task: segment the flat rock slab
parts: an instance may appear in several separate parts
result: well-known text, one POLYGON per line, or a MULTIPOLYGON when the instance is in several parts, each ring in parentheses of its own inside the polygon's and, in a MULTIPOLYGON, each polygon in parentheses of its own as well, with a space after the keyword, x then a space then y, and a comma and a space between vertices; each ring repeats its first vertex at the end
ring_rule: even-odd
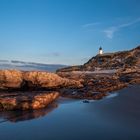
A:
POLYGON ((78 81, 73 80, 65 78, 63 78, 54 73, 45 72, 41 71, 28 71, 10 70, 0 70, 0 90, 24 90, 26 91, 38 89, 51 89, 68 88, 73 88, 82 87, 82 84, 78 81))
POLYGON ((32 93, 32 94, 28 92, 22 93, 18 92, 20 93, 0 93, 0 111, 9 110, 31 110, 43 108, 47 107, 47 106, 59 97, 59 92, 53 91, 51 92, 36 92, 32 93))

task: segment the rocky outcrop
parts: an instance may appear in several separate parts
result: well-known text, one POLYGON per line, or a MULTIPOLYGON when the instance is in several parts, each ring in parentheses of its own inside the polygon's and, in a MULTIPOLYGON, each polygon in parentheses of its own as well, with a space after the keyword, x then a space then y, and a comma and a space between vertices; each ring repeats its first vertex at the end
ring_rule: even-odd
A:
POLYGON ((101 70, 100 73, 76 72, 59 72, 58 74, 62 77, 66 77, 70 79, 77 80, 79 80, 83 85, 83 87, 75 90, 75 89, 66 90, 68 89, 62 90, 62 96, 74 98, 91 99, 100 99, 109 94, 106 93, 118 90, 128 86, 130 84, 140 84, 140 71, 139 67, 135 67, 137 66, 129 68, 124 68, 116 70, 115 73, 101 73, 101 70))
POLYGON ((58 88, 56 89, 63 88, 75 88, 73 87, 77 88, 82 86, 80 82, 74 80, 66 79, 68 78, 63 78, 57 75, 58 74, 44 72, 40 72, 34 71, 36 72, 27 72, 23 73, 23 78, 27 83, 29 87, 34 87, 34 86, 39 88, 39 87, 43 88, 52 89, 58 88))
POLYGON ((74 80, 66 79, 68 78, 63 78, 57 75, 57 74, 45 72, 33 71, 26 72, 15 70, 0 70, 0 90, 13 90, 11 89, 20 90, 29 90, 46 89, 52 89, 67 88, 72 88, 76 87, 77 88, 82 86, 80 82, 74 80))
POLYGON ((36 71, 28 71, 6 70, 0 70, 0 110, 20 110, 37 109, 46 107, 50 103, 56 99, 60 95, 66 97, 82 99, 94 99, 98 100, 108 95, 108 93, 125 87, 129 85, 129 84, 140 83, 140 46, 132 50, 114 53, 105 54, 96 56, 92 58, 84 65, 65 68, 57 71, 57 74, 53 73, 44 72, 36 71), (24 91, 31 91, 31 93, 17 93, 17 90, 24 91), (33 91, 38 91, 38 90, 46 92, 36 93, 32 92, 33 91), (16 93, 10 93, 11 90, 16 90, 16 93), (7 93, 3 94, 2 90, 3 91, 8 91, 7 93))
POLYGON ((74 98, 98 99, 100 99, 107 95, 108 92, 112 92, 113 91, 118 90, 127 86, 130 84, 133 84, 140 83, 140 46, 138 46, 138 47, 129 51, 125 51, 113 53, 106 53, 101 55, 97 55, 89 60, 88 62, 83 65, 69 67, 57 70, 57 74, 64 78, 68 78, 74 80, 79 80, 83 86, 82 88, 76 90, 74 89, 66 90, 68 89, 62 90, 62 96, 66 96, 74 98), (109 71, 106 74, 105 71, 109 71))
POLYGON ((116 75, 119 77, 120 81, 129 83, 130 84, 140 84, 140 68, 135 66, 135 67, 128 68, 120 69, 117 71, 116 75))
POLYGON ((45 72, 35 71, 31 71, 25 72, 27 71, 9 70, 0 70, 0 110, 26 110, 43 108, 45 107, 53 101, 59 96, 59 90, 65 88, 69 89, 72 88, 78 88, 82 87, 82 84, 78 81, 60 77, 57 74, 45 72), (32 91, 41 91, 41 93, 35 93, 32 91), (25 92, 30 91, 29 94, 25 92), (17 91, 22 91, 22 93, 21 93, 17 91), (44 92, 42 94, 42 91, 46 91, 44 92), (58 92, 55 91, 57 90, 58 92))
POLYGON ((129 83, 125 82, 120 80, 120 76, 115 73, 111 74, 105 74, 99 73, 101 74, 91 73, 82 73, 82 74, 70 72, 66 73, 67 72, 61 72, 61 76, 63 77, 67 77, 71 79, 79 80, 84 86, 82 88, 76 89, 72 89, 66 90, 68 89, 63 89, 61 90, 62 96, 67 97, 75 98, 88 99, 99 99, 104 98, 102 97, 109 95, 106 93, 121 89, 122 88, 126 87, 129 83))
POLYGON ((35 92, 37 93, 33 92, 35 93, 0 93, 0 111, 9 110, 31 110, 38 109, 46 107, 56 99, 58 98, 59 94, 58 92, 45 92, 41 93, 35 92))
POLYGON ((140 66, 140 46, 139 46, 134 49, 127 51, 118 52, 112 53, 105 53, 101 55, 97 55, 93 57, 86 63, 82 65, 78 66, 76 66, 68 67, 57 70, 57 72, 62 72, 79 71, 93 71, 97 69, 115 69, 126 68, 136 66, 140 66))
POLYGON ((20 88, 23 81, 23 79, 22 72, 17 70, 0 70, 0 89, 14 88, 17 89, 15 88, 20 88))

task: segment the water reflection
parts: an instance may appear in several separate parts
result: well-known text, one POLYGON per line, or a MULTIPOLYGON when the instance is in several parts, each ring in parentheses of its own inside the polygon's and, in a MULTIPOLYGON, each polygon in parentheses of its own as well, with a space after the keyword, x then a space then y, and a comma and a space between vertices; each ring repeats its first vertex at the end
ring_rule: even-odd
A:
POLYGON ((59 106, 53 106, 46 109, 41 110, 18 112, 9 112, 0 114, 0 119, 3 118, 7 121, 16 122, 23 121, 25 122, 19 123, 12 123, 6 122, 0 124, 0 140, 11 140, 11 138, 15 140, 24 140, 28 139, 39 140, 58 140, 56 139, 65 140, 79 140, 77 139, 83 140, 87 139, 88 140, 105 140, 103 139, 112 140, 140 140, 140 93, 139 95, 140 90, 140 86, 137 87, 133 87, 128 88, 124 89, 118 92, 117 96, 110 98, 105 98, 101 100, 95 101, 90 101, 88 104, 84 103, 80 100, 75 100, 60 98, 56 101, 59 106), (34 121, 24 121, 34 119, 34 121), (41 117, 40 119, 35 119, 35 118, 41 117), (59 107, 56 109, 54 108, 59 107))
POLYGON ((8 111, 0 112, 0 119, 1 119, 0 123, 2 123, 8 121, 15 123, 17 122, 29 120, 39 118, 45 116, 58 107, 58 104, 56 103, 52 103, 52 104, 47 107, 47 108, 36 110, 20 111, 8 111))

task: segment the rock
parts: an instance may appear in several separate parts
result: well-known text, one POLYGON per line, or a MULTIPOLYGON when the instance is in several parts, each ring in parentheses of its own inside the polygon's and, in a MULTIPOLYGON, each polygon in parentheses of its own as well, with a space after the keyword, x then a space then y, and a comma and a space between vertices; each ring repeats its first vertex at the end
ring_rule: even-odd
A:
POLYGON ((89 103, 89 101, 88 100, 84 100, 83 103, 89 103))
MULTIPOLYGON (((66 72, 61 72, 61 75, 64 77, 75 80, 82 79, 81 82, 84 86, 84 87, 77 89, 69 89, 61 90, 61 95, 65 97, 75 98, 84 99, 94 99, 96 100, 101 99, 106 96, 107 96, 107 93, 113 91, 121 89, 129 85, 128 81, 129 80, 124 80, 127 79, 126 77, 122 79, 125 79, 123 80, 122 81, 121 75, 116 75, 116 73, 110 74, 103 74, 85 73, 81 74, 77 73, 78 74, 71 72, 69 72, 69 74, 66 72)), ((134 79, 131 74, 131 78, 130 76, 129 79, 134 79)), ((135 82, 134 80, 133 82, 135 82)))
POLYGON ((82 65, 69 67, 57 70, 57 74, 62 77, 74 80, 80 81, 81 83, 84 87, 81 88, 76 90, 76 92, 69 90, 66 89, 61 92, 62 96, 67 96, 72 98, 89 99, 100 99, 107 95, 106 93, 109 92, 121 89, 128 86, 130 84, 139 84, 140 82, 140 45, 136 48, 128 51, 117 52, 113 53, 106 53, 102 55, 97 55, 89 60, 88 62, 82 65), (105 69, 107 71, 115 71, 113 72, 104 73, 105 69), (97 92, 99 94, 94 94, 97 92))
POLYGON ((21 85, 23 80, 22 73, 21 71, 15 70, 0 70, 0 89, 15 88, 19 88, 21 85))
POLYGON ((83 87, 85 88, 76 89, 76 91, 73 90, 75 89, 64 89, 60 91, 60 94, 61 96, 75 99, 84 99, 93 100, 97 100, 101 99, 106 96, 108 95, 104 92, 93 92, 95 89, 91 87, 83 87))
MULTIPOLYGON (((95 100, 101 99, 105 96, 107 96, 107 92, 118 90, 132 84, 140 83, 140 46, 136 48, 129 51, 125 51, 113 53, 108 53, 101 55, 97 55, 89 60, 88 62, 83 65, 70 67, 57 70, 57 74, 53 73, 44 72, 36 71, 28 71, 6 70, 0 70, 0 91, 7 90, 9 91, 13 90, 30 91, 42 90, 53 91, 57 91, 61 93, 61 96, 79 99, 97 99, 95 100)), ((35 95, 19 95, 15 94, 17 95, 12 97, 10 95, 1 99, 0 108, 4 109, 5 108, 10 110, 14 109, 18 109, 17 106, 17 102, 18 100, 20 110, 21 109, 31 108, 34 109, 45 106, 35 98, 40 98, 46 105, 47 103, 42 100, 50 96, 48 95, 35 95), (23 104, 24 100, 26 101, 26 104, 23 104), (27 97, 31 96, 31 100, 27 97), (32 104, 31 107, 27 105, 32 104), (14 103, 15 105, 17 107, 14 107, 14 103), (6 102, 6 107, 5 105, 6 102)))
POLYGON ((75 87, 77 88, 82 86, 82 84, 78 81, 72 80, 65 78, 63 78, 59 76, 58 75, 53 73, 41 72, 36 71, 34 72, 26 72, 22 75, 25 75, 23 76, 25 81, 29 82, 28 87, 36 87, 34 86, 38 87, 51 89, 54 88, 58 88, 69 87, 73 88, 71 87, 75 87))
POLYGON ((112 69, 116 69, 131 67, 135 66, 140 65, 140 46, 139 46, 134 49, 127 51, 123 51, 112 53, 105 53, 101 55, 97 55, 91 58, 89 61, 82 65, 78 66, 73 66, 60 69, 57 70, 57 72, 63 72, 80 71, 95 71, 97 69, 101 69, 99 70, 106 69, 104 70, 110 69, 108 70, 112 69))
POLYGON ((54 101, 59 97, 59 93, 54 91, 55 92, 49 92, 37 93, 39 92, 33 93, 1 93, 0 96, 0 111, 9 110, 31 110, 43 108, 47 107, 48 105, 54 101))
POLYGON ((63 78, 57 75, 57 74, 45 72, 34 71, 24 72, 26 71, 10 70, 0 70, 0 90, 9 90, 13 89, 17 90, 28 90, 45 89, 52 89, 57 88, 57 89, 65 87, 69 88, 73 88, 73 87, 77 88, 82 86, 82 84, 78 81, 72 80, 65 78, 63 78))

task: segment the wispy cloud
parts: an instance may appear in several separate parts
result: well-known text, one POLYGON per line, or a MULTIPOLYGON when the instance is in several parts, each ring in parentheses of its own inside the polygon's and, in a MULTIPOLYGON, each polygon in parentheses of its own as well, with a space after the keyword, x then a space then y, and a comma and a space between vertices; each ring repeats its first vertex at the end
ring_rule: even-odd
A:
POLYGON ((88 23, 81 26, 84 28, 86 28, 98 25, 101 23, 99 22, 94 22, 92 23, 88 23))
POLYGON ((59 52, 54 52, 50 55, 57 57, 61 55, 60 54, 59 52))
POLYGON ((115 33, 123 28, 128 27, 137 23, 140 22, 140 17, 138 18, 133 21, 126 23, 114 26, 112 26, 108 28, 103 31, 109 39, 112 39, 114 35, 114 33, 115 33))
POLYGON ((114 33, 119 29, 116 27, 108 27, 110 28, 106 29, 103 31, 109 39, 112 39, 114 35, 114 33))
POLYGON ((48 57, 58 57, 62 55, 58 52, 49 52, 51 53, 47 53, 41 54, 41 56, 48 57))

